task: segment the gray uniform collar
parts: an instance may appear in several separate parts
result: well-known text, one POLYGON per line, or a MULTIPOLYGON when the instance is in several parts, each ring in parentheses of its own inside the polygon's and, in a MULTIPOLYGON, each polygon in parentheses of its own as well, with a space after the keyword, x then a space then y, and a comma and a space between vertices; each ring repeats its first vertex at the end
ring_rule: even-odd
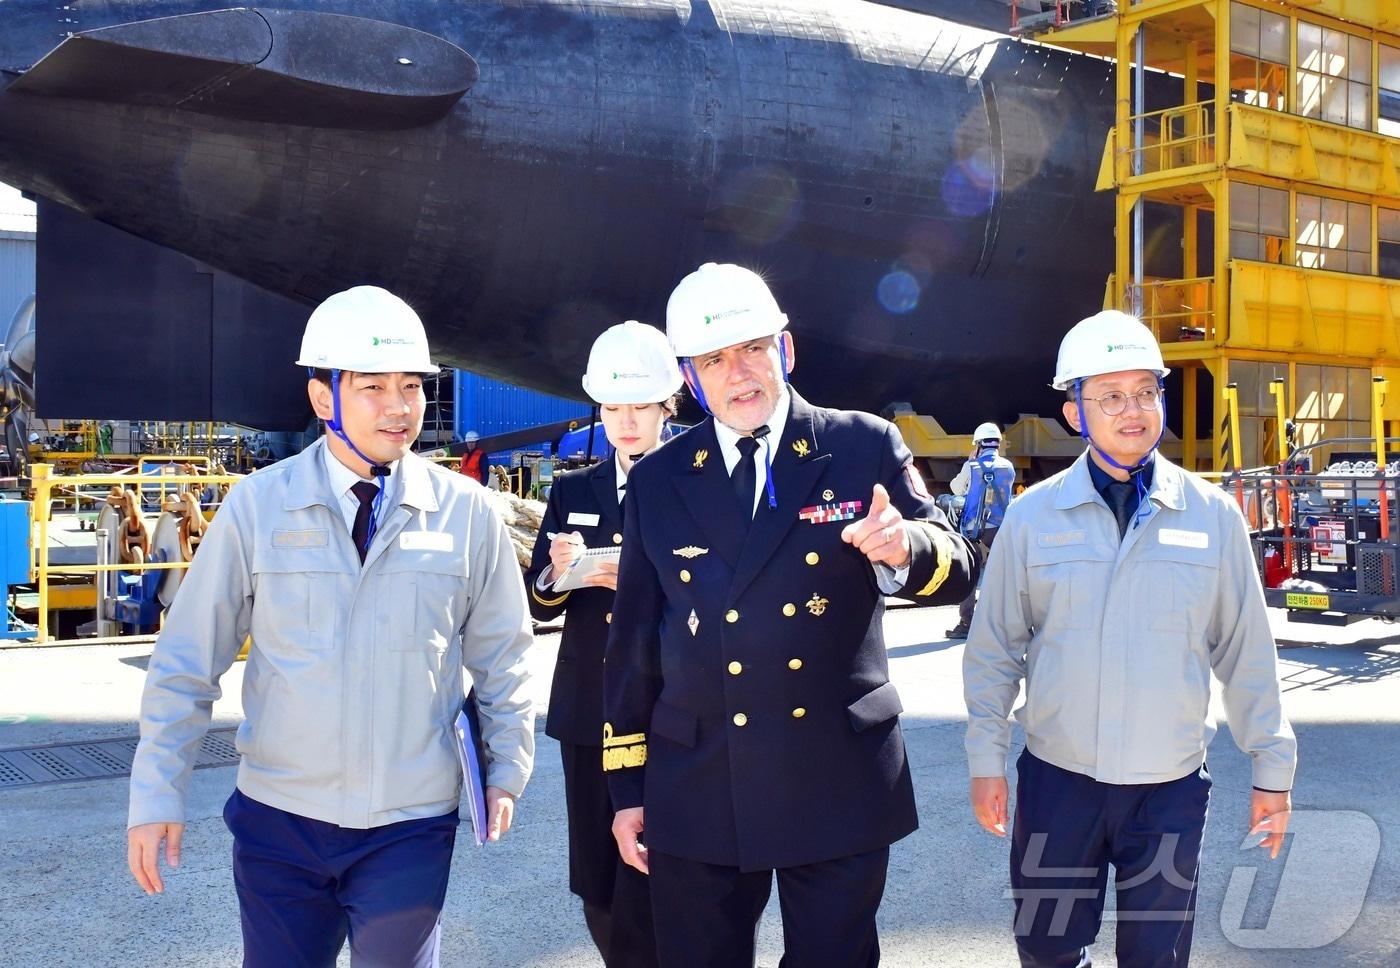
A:
MULTIPOLYGON (((287 510, 297 510, 319 505, 331 508, 338 508, 338 499, 325 467, 323 453, 327 443, 323 437, 297 455, 288 459, 288 475, 283 507, 287 510)), ((400 461, 395 469, 400 479, 398 504, 426 511, 436 511, 439 507, 431 482, 428 461, 411 452, 400 461)))
MULTIPOLYGON (((1059 510, 1066 510, 1088 503, 1104 503, 1095 487, 1088 467, 1089 453, 1087 448, 1073 464, 1062 479, 1055 495, 1054 507, 1059 510)), ((1153 479, 1147 494, 1148 500, 1166 508, 1183 511, 1186 507, 1184 481, 1185 471, 1155 452, 1153 456, 1153 479)))

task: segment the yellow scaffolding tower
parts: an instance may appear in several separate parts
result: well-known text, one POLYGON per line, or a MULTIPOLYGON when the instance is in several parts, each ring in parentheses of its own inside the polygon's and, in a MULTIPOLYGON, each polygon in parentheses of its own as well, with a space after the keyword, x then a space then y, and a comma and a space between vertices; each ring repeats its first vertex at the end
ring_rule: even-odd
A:
POLYGON ((1388 437, 1400 431, 1400 395, 1373 396, 1373 381, 1400 376, 1400 1, 1387 0, 1120 0, 1117 12, 1037 32, 1036 40, 1116 60, 1116 122, 1107 139, 1097 188, 1116 191, 1116 262, 1105 291, 1105 306, 1138 313, 1160 338, 1169 366, 1183 370, 1180 391, 1168 396, 1183 428, 1182 459, 1190 469, 1223 471, 1278 462, 1289 442, 1280 420, 1293 425, 1295 443, 1370 434, 1374 421, 1389 421, 1388 437))

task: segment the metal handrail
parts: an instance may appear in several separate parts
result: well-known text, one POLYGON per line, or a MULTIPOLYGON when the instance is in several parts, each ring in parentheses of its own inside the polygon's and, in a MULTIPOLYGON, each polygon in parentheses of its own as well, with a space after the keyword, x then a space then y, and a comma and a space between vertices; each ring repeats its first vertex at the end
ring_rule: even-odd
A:
POLYGON ((1131 163, 1129 169, 1133 174, 1148 174, 1212 163, 1216 155, 1215 140, 1214 101, 1201 101, 1131 116, 1129 120, 1130 126, 1141 122, 1145 135, 1144 143, 1140 146, 1129 144, 1119 150, 1129 156, 1131 163))
POLYGON ((1140 287, 1129 283, 1125 305, 1141 306, 1141 320, 1152 329, 1159 342, 1209 341, 1216 338, 1214 300, 1214 276, 1184 279, 1155 279, 1144 281, 1140 287))
MULTIPOLYGON (((33 509, 30 572, 38 593, 36 642, 51 641, 48 626, 49 579, 52 575, 95 574, 116 571, 176 570, 189 568, 189 561, 133 564, 53 565, 49 562, 49 522, 56 490, 70 490, 87 486, 143 484, 148 482, 147 478, 123 474, 105 474, 54 476, 52 464, 36 464, 31 467, 33 494, 33 509)), ((242 479, 241 475, 225 474, 162 475, 149 479, 149 483, 182 484, 209 486, 231 485, 242 479)))

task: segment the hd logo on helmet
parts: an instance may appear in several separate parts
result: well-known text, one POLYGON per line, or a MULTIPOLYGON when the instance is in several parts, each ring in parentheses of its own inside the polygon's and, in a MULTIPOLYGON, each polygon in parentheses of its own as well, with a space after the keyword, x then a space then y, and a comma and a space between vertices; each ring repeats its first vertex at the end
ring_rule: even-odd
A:
POLYGON ((748 307, 743 307, 723 311, 704 316, 704 322, 707 326, 712 322, 721 320, 749 312, 748 307))
POLYGON ((627 380, 644 380, 649 378, 649 374, 632 372, 612 372, 612 378, 614 381, 627 380))
POLYGON ((372 346, 411 346, 415 344, 415 341, 411 339, 398 337, 372 337, 372 346))
POLYGON ((1120 352, 1130 350, 1147 351, 1147 347, 1137 344, 1119 343, 1121 344, 1107 344, 1107 352, 1111 353, 1116 351, 1120 352))

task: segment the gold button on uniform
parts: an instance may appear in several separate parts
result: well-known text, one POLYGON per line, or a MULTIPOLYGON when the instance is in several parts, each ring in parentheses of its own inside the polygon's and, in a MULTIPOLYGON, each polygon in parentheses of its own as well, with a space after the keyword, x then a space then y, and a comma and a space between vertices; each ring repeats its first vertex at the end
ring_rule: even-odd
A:
POLYGON ((782 611, 785 616, 791 617, 796 614, 796 606, 792 603, 788 603, 783 606, 782 611))
POLYGON ((726 612, 725 618, 728 623, 736 623, 739 619, 739 611, 732 609, 726 612))
POLYGON ((816 552, 810 552, 805 556, 805 560, 808 565, 817 565, 820 559, 819 556, 816 552))
POLYGON ((747 715, 741 712, 734 715, 733 720, 734 725, 738 727, 742 727, 746 725, 748 720, 747 715))
POLYGON ((799 658, 794 658, 788 661, 788 668, 794 671, 800 670, 803 666, 803 661, 799 658))
POLYGON ((606 623, 610 624, 612 620, 612 613, 608 612, 605 617, 606 623))
POLYGON ((623 541, 623 537, 621 533, 614 533, 613 538, 614 544, 619 544, 623 541))
POLYGON ((687 570, 681 570, 679 574, 680 580, 684 583, 689 583, 691 580, 691 573, 687 570))
POLYGON ((806 709, 802 707, 798 707, 792 710, 792 714, 793 718, 803 718, 806 714, 806 709))
POLYGON ((741 663, 737 661, 731 661, 727 667, 730 674, 738 676, 741 673, 743 668, 741 663))

